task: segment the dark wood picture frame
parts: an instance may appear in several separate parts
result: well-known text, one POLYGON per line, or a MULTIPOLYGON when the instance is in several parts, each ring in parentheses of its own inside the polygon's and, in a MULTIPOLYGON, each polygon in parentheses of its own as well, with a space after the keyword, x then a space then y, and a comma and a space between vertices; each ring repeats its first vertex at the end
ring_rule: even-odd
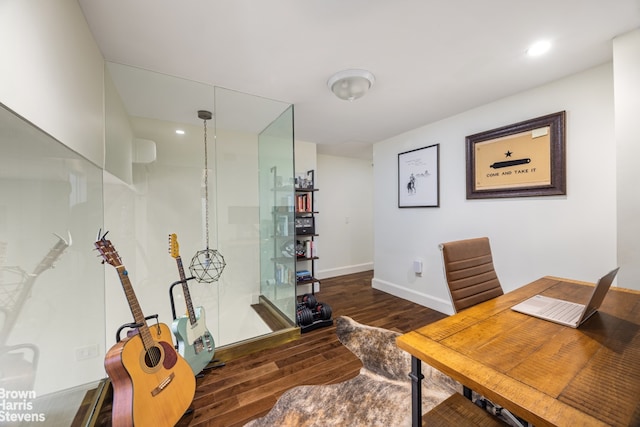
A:
POLYGON ((466 166, 467 178, 466 183, 467 199, 501 198, 566 195, 565 110, 555 113, 472 135, 466 137, 466 166))
POLYGON ((439 184, 439 143, 428 146, 404 152, 398 154, 398 207, 403 208, 426 207, 439 207, 439 195, 440 191, 439 184))

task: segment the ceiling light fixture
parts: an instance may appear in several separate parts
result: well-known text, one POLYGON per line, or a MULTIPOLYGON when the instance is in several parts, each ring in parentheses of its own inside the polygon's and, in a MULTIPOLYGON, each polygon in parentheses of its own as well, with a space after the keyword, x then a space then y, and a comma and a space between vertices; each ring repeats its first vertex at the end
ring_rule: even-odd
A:
POLYGON ((544 41, 539 41, 531 45, 527 50, 527 54, 530 56, 539 56, 545 53, 550 49, 551 45, 551 43, 547 40, 542 40, 544 41))
POLYGON ((343 100, 353 101, 365 95, 375 82, 375 78, 373 74, 367 70, 357 69, 350 69, 335 73, 328 81, 327 84, 331 91, 339 98, 343 100))

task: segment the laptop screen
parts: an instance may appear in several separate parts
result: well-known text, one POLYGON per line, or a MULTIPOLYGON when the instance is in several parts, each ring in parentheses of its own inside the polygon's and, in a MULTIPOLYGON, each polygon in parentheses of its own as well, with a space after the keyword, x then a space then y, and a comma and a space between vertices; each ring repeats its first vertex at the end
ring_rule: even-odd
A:
POLYGON ((592 315, 601 305, 617 273, 619 269, 619 266, 605 275, 606 276, 601 277, 596 286, 581 318, 578 323, 592 315))

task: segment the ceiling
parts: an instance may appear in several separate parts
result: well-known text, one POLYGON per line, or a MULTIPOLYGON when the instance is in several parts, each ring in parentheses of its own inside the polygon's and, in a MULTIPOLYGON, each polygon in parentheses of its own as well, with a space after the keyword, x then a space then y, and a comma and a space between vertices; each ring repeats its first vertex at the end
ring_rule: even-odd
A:
POLYGON ((640 0, 331 0, 187 0, 181 1, 159 0, 78 0, 105 60, 124 64, 263 97, 295 104, 295 139, 317 143, 319 153, 371 159, 372 144, 409 130, 609 61, 612 57, 612 38, 640 27, 640 0), (375 75, 376 82, 367 95, 353 102, 339 100, 329 91, 326 82, 334 72, 351 68, 365 68, 375 75), (553 45, 548 55, 535 58, 524 55, 528 45, 540 39, 549 39, 553 45))

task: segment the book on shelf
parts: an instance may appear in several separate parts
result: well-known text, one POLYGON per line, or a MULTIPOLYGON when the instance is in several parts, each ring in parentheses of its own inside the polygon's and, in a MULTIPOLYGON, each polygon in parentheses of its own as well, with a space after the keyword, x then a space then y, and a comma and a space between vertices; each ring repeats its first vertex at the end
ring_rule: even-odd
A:
POLYGON ((296 277, 297 281, 301 281, 310 280, 312 279, 312 277, 311 273, 307 270, 298 270, 300 271, 296 271, 296 277))
POLYGON ((296 197, 296 211, 299 213, 311 213, 313 209, 312 205, 312 201, 311 197, 307 194, 297 194, 296 197))

